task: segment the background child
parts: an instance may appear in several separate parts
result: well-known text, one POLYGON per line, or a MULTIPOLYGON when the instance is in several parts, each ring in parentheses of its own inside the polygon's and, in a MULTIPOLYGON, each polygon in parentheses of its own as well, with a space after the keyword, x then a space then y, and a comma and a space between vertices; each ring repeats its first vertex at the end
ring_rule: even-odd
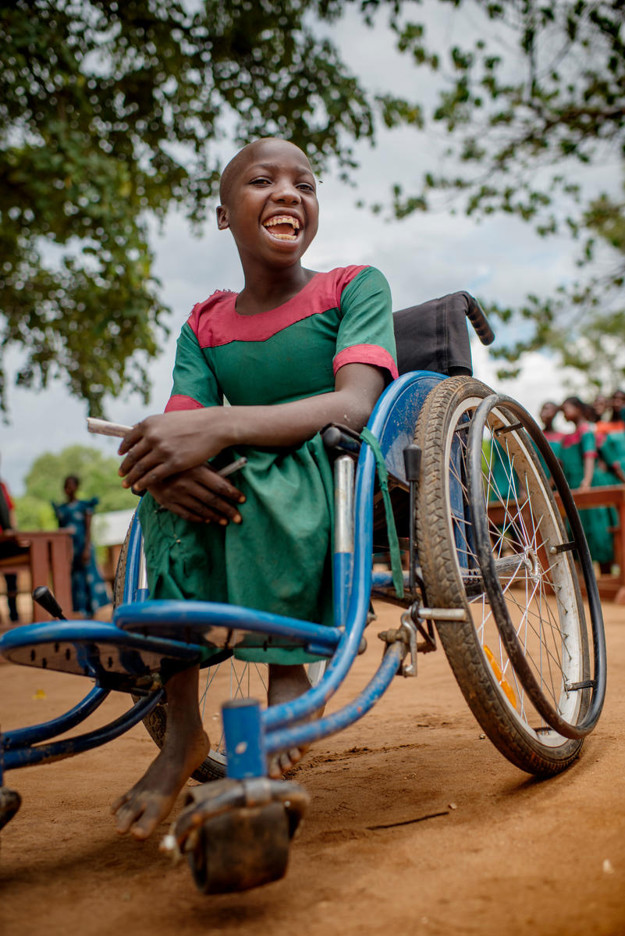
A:
MULTIPOLYGON (((565 418, 575 426, 574 431, 563 437, 560 456, 564 473, 571 489, 583 491, 606 483, 598 467, 597 448, 594 428, 589 419, 589 407, 576 396, 571 396, 564 400, 561 407, 565 418)), ((604 507, 579 510, 582 524, 592 558, 599 563, 602 574, 609 574, 614 556, 611 528, 616 524, 617 518, 612 508, 604 507)))
MULTIPOLYGON (((300 260, 317 232, 318 210, 315 179, 305 153, 286 140, 264 139, 244 147, 223 171, 217 217, 219 230, 231 230, 241 259, 245 284, 241 293, 218 292, 194 308, 178 339, 173 391, 164 415, 150 417, 132 429, 120 447, 124 485, 147 491, 139 508, 152 598, 203 599, 230 603, 327 624, 333 623, 330 550, 333 506, 332 476, 318 431, 331 421, 361 430, 386 383, 397 375, 389 287, 375 268, 356 266, 319 273, 303 268, 300 260), (242 454, 249 460, 233 485, 206 464, 208 459, 229 461, 242 454)), ((206 754, 208 742, 202 728, 197 701, 197 671, 186 671, 168 681, 168 727, 163 749, 140 782, 113 805, 119 829, 145 838, 169 811, 182 784, 206 754)), ((252 639, 236 653, 243 658, 269 663, 269 705, 300 695, 309 686, 303 664, 309 657, 299 648, 286 645, 269 651, 252 639)), ((285 769, 301 755, 296 751, 284 754, 272 773, 285 769)))
POLYGON ((77 499, 77 493, 81 482, 76 475, 68 475, 64 481, 65 504, 52 503, 59 527, 70 529, 72 534, 73 555, 71 577, 73 611, 84 616, 92 616, 101 608, 110 603, 107 587, 97 566, 95 554, 91 539, 91 527, 93 515, 98 502, 97 496, 88 500, 77 499))
MULTIPOLYGON (((2 534, 14 534, 17 528, 13 501, 7 485, 0 478, 0 541, 0 558, 11 558, 28 552, 27 548, 20 546, 16 538, 8 537, 2 540, 2 534)), ((19 623, 19 616, 17 604, 18 592, 17 574, 12 573, 5 574, 7 600, 10 622, 14 624, 19 623)))

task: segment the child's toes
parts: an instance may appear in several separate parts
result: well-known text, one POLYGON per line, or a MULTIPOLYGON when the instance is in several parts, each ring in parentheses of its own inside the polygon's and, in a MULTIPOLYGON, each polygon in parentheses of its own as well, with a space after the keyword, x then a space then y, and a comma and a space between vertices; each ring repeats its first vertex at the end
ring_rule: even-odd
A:
POLYGON ((283 752, 271 759, 268 772, 271 779, 281 779, 287 771, 294 767, 302 758, 304 752, 299 748, 295 747, 283 752))
POLYGON ((287 754, 287 758, 289 762, 288 767, 291 767, 295 765, 302 759, 305 750, 296 747, 289 749, 287 754))
POLYGON ((142 813, 142 809, 130 803, 126 803, 117 810, 116 814, 116 826, 118 834, 123 834, 127 833, 140 817, 142 813))
POLYGON ((150 810, 146 809, 139 819, 133 824, 130 830, 133 837, 140 840, 147 839, 152 833, 158 825, 160 821, 160 814, 150 810))

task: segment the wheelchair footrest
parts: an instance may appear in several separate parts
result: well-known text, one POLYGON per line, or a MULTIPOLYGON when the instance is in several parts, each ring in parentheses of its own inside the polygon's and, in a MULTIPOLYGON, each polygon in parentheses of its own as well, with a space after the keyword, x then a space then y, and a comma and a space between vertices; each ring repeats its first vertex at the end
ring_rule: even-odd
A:
POLYGON ((228 893, 250 889, 283 878, 287 868, 290 842, 308 805, 309 796, 298 784, 261 778, 240 781, 227 778, 194 788, 188 793, 186 806, 161 847, 179 856, 185 854, 198 889, 204 893, 228 893))
POLYGON ((14 663, 94 678, 99 686, 128 692, 143 683, 149 687, 152 681, 151 676, 156 673, 165 674, 199 664, 205 656, 204 648, 166 639, 148 637, 122 631, 110 623, 83 620, 45 622, 13 628, 0 637, 0 655, 14 663))

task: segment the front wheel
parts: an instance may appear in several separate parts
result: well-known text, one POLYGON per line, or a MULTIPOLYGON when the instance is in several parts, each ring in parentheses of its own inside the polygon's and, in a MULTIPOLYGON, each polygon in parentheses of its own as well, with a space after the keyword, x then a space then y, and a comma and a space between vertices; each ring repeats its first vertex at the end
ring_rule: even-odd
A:
MULTIPOLYGON (((480 725, 501 753, 519 768, 541 777, 556 774, 570 765, 580 752, 583 739, 566 737, 554 730, 537 709, 502 640, 494 604, 494 587, 514 627, 523 658, 534 675, 541 694, 569 725, 582 723, 588 709, 592 679, 589 670, 589 634, 574 563, 570 551, 557 551, 557 561, 545 561, 568 540, 551 490, 521 416, 511 418, 498 409, 475 444, 480 450, 478 478, 473 477, 472 497, 469 488, 468 434, 478 406, 494 392, 477 380, 459 377, 446 380, 431 391, 422 409, 415 432, 415 442, 422 450, 421 480, 417 490, 416 525, 420 561, 428 605, 438 608, 464 609, 465 621, 437 623, 441 642, 463 694, 480 725), (487 516, 488 547, 496 573, 496 582, 486 581, 475 538, 474 523, 476 510, 487 516), (514 425, 514 431, 500 432, 502 424, 514 425)), ((602 630, 601 622, 593 620, 594 629, 602 630)), ((593 605, 591 615, 601 614, 593 605)))

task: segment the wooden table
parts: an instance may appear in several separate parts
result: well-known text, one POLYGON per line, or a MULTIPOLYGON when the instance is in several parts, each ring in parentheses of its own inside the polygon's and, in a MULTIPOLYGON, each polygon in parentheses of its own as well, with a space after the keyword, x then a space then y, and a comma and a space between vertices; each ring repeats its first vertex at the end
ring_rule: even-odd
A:
POLYGON ((618 576, 602 575, 598 577, 599 592, 602 599, 611 600, 618 604, 625 605, 625 485, 613 485, 593 488, 582 491, 576 490, 572 492, 575 503, 579 510, 594 507, 610 506, 616 508, 618 515, 617 525, 612 530, 614 541, 614 561, 619 567, 618 576))
MULTIPOLYGON (((0 574, 17 573, 25 569, 29 571, 31 582, 31 593, 37 586, 46 585, 51 588, 59 604, 68 618, 72 617, 71 571, 73 553, 71 533, 67 530, 55 531, 21 531, 11 534, 0 534, 0 542, 10 539, 26 549, 24 553, 5 559, 0 559, 0 574)), ((33 622, 49 620, 50 616, 37 603, 33 602, 33 622)))
MULTIPOLYGON (((619 570, 617 575, 600 575, 597 580, 601 599, 612 601, 618 604, 625 605, 625 485, 615 485, 611 486, 597 487, 582 491, 576 490, 571 492, 578 510, 596 507, 609 506, 616 508, 618 515, 618 523, 612 530, 614 541, 614 560, 619 570)), ((489 515, 495 523, 504 523, 503 508, 499 504, 488 505, 489 515)), ((556 496, 556 500, 561 508, 560 498, 556 496)))

